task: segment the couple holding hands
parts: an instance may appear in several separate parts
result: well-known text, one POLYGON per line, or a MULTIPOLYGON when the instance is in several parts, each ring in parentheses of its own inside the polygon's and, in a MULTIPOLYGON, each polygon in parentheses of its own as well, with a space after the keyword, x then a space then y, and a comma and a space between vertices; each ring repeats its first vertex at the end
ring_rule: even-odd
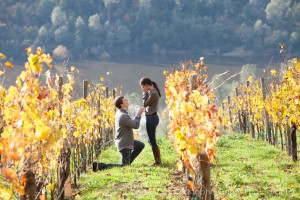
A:
POLYGON ((146 120, 146 128, 148 136, 148 141, 152 148, 153 153, 155 162, 152 166, 160 166, 161 164, 160 150, 156 142, 156 128, 159 123, 159 118, 157 114, 159 98, 161 97, 161 94, 157 84, 148 78, 142 78, 140 81, 140 85, 143 92, 143 107, 139 108, 136 115, 134 119, 131 119, 127 111, 129 103, 127 99, 123 96, 119 96, 115 98, 114 103, 117 109, 118 109, 115 116, 115 144, 122 157, 121 164, 109 164, 94 162, 93 165, 93 171, 95 172, 99 170, 102 170, 113 167, 121 167, 126 165, 130 165, 134 160, 141 152, 145 146, 144 143, 136 140, 134 140, 133 129, 138 129, 140 124, 141 117, 143 112, 145 112, 146 120))

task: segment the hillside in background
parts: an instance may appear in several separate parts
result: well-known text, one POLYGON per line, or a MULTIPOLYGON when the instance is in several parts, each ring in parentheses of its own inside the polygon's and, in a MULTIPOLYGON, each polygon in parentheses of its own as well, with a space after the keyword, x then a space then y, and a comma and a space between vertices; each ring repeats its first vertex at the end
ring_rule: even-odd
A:
POLYGON ((174 52, 222 55, 264 54, 275 53, 278 49, 278 43, 286 43, 289 51, 294 53, 300 49, 300 2, 296 0, 242 0, 238 1, 228 0, 221 1, 213 0, 79 0, 75 1, 69 0, 26 0, 22 1, 14 0, 0 1, 0 49, 9 57, 17 59, 21 57, 26 57, 26 53, 20 54, 28 46, 34 47, 41 46, 45 52, 49 52, 57 58, 96 59, 106 59, 113 55, 131 53, 165 54, 174 52))

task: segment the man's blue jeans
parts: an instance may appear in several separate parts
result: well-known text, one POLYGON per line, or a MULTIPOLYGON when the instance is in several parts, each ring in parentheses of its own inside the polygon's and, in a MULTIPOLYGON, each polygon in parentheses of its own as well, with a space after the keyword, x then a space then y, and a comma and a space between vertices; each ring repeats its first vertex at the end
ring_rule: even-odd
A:
POLYGON ((135 140, 134 141, 134 148, 133 150, 129 149, 125 148, 127 149, 122 149, 120 152, 122 156, 121 165, 130 165, 141 152, 143 149, 145 145, 143 144, 145 143, 135 140))
POLYGON ((134 140, 134 148, 133 150, 126 148, 121 150, 120 152, 122 156, 121 163, 122 164, 109 164, 99 163, 100 167, 101 170, 113 167, 121 167, 126 165, 130 165, 141 152, 145 146, 144 143, 136 140, 134 140))

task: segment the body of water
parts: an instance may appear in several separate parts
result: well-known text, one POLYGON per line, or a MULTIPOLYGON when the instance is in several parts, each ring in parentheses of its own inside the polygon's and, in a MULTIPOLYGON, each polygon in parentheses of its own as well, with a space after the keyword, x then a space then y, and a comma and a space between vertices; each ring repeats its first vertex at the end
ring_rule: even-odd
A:
MULTIPOLYGON (((114 56, 108 61, 86 60, 70 60, 67 62, 53 60, 54 67, 59 72, 65 67, 69 68, 72 65, 80 69, 81 72, 80 79, 85 79, 94 84, 98 83, 101 77, 105 78, 105 84, 111 89, 122 87, 123 94, 138 93, 140 92, 139 81, 142 77, 148 77, 154 81, 156 81, 164 94, 164 78, 163 71, 168 70, 168 71, 172 70, 174 66, 179 67, 179 62, 186 62, 190 60, 196 62, 203 56, 205 63, 208 68, 208 72, 207 73, 210 78, 214 75, 228 71, 231 75, 241 70, 241 67, 246 64, 255 64, 259 70, 260 69, 271 67, 275 68, 284 60, 280 55, 260 56, 231 56, 191 55, 178 54, 158 56, 156 55, 147 55, 143 54, 141 55, 134 54, 130 55, 122 55, 114 56)), ((7 69, 7 75, 5 83, 6 86, 14 84, 17 77, 23 68, 25 60, 24 62, 14 63, 16 67, 13 70, 7 69)))
MULTIPOLYGON (((163 91, 165 78, 162 71, 168 70, 168 71, 172 70, 174 66, 179 67, 179 62, 186 62, 190 60, 194 62, 197 62, 201 56, 194 55, 189 57, 188 55, 167 55, 163 56, 147 55, 126 55, 118 56, 112 57, 110 61, 93 61, 89 60, 70 62, 82 70, 86 79, 96 82, 99 80, 99 77, 104 77, 108 86, 112 88, 116 88, 122 85, 124 93, 140 92, 139 81, 141 77, 148 77, 159 84, 159 85, 163 91), (109 75, 105 74, 110 71, 109 75)), ((244 64, 256 64, 258 71, 264 68, 272 67, 275 68, 279 65, 282 59, 279 55, 275 56, 270 55, 261 57, 257 56, 231 57, 227 56, 204 56, 205 63, 208 68, 208 72, 207 73, 210 78, 214 75, 228 71, 230 75, 239 72, 244 64)))

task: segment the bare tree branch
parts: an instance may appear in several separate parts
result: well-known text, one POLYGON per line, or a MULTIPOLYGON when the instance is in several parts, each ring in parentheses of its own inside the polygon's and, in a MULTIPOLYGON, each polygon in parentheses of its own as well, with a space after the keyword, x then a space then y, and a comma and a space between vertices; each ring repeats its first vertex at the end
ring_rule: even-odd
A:
POLYGON ((242 73, 242 71, 241 71, 237 73, 232 75, 233 76, 228 77, 228 78, 216 87, 212 89, 213 92, 216 88, 217 89, 223 85, 224 83, 238 75, 242 73))
POLYGON ((222 74, 217 74, 217 78, 215 78, 212 80, 208 86, 208 88, 217 80, 222 76, 228 73, 230 71, 225 71, 227 72, 223 72, 222 74))

